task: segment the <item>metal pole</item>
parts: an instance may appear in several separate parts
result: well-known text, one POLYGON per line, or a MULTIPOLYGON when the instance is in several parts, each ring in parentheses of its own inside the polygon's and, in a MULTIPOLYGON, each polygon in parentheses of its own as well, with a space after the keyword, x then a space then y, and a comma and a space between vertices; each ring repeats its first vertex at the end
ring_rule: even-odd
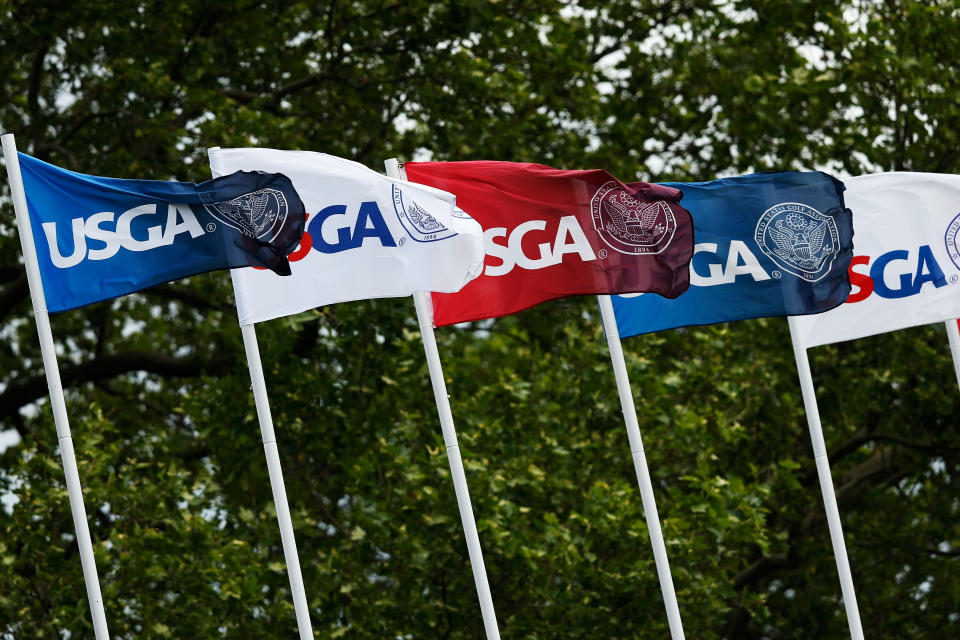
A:
POLYGON ((612 303, 609 295, 599 295, 598 300, 605 334, 610 353, 636 474, 640 489, 644 513, 649 532, 672 640, 683 640, 684 636, 679 609, 671 574, 665 545, 655 502, 652 483, 649 473, 628 376, 612 303))
POLYGON ((41 350, 66 481, 70 506, 75 527, 82 568, 96 640, 108 640, 109 636, 90 534, 84 506, 81 487, 50 324, 44 295, 31 225, 29 218, 16 147, 13 134, 4 134, 2 138, 2 145, 21 243, 35 319, 39 335, 41 350))
MULTIPOLYGON (((482 554, 481 547, 454 425, 434 332, 432 303, 429 293, 418 291, 413 296, 433 389, 452 477, 478 596, 487 640, 499 640, 500 636, 482 554)), ((396 159, 390 159, 385 162, 387 175, 394 178, 405 178, 396 159)))
POLYGON ((277 445, 254 325, 240 325, 242 333, 268 469, 269 476, 281 534, 282 545, 294 604, 300 640, 313 640, 313 634, 309 617, 309 610, 296 545, 294 533, 281 468, 277 445))
POLYGON ((500 638, 491 594, 488 582, 478 533, 472 508, 465 474, 454 425, 434 332, 433 323, 432 304, 428 293, 417 291, 414 295, 415 305, 441 425, 442 432, 452 476, 457 500, 480 604, 487 640, 496 640, 500 638))
POLYGON ((947 320, 945 324, 956 375, 958 382, 958 386, 960 386, 960 325, 960 320, 947 320))
POLYGON ((822 431, 814 387, 806 349, 799 338, 799 331, 795 325, 793 317, 788 317, 791 335, 814 454, 832 544, 841 584, 842 595, 852 640, 863 640, 864 636, 850 567, 842 531, 840 515, 835 495, 826 447, 822 431))

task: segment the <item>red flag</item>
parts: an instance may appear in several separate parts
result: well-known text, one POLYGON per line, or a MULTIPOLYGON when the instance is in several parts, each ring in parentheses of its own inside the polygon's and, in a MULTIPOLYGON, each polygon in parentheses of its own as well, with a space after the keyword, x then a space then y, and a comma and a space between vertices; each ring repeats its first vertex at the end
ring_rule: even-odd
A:
POLYGON ((436 326, 507 315, 553 299, 580 294, 608 294, 651 291, 673 299, 689 287, 688 267, 694 247, 691 214, 678 204, 682 194, 679 190, 657 184, 633 183, 629 187, 604 170, 559 170, 538 164, 489 161, 406 163, 405 168, 409 180, 449 191, 457 197, 457 205, 473 217, 484 228, 485 264, 483 273, 455 294, 433 294, 436 326))

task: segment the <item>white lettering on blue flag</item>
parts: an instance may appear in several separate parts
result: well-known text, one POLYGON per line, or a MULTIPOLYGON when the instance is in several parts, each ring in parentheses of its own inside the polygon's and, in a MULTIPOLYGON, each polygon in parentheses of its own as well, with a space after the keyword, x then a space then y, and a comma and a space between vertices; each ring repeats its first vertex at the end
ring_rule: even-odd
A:
POLYGON ((682 205, 690 211, 694 223, 695 252, 690 264, 690 289, 673 301, 654 295, 612 297, 620 336, 631 336, 676 327, 709 324, 761 317, 818 313, 844 303, 850 289, 847 271, 852 255, 852 215, 844 207, 841 182, 821 172, 782 172, 750 175, 698 183, 668 183, 683 192, 682 205))

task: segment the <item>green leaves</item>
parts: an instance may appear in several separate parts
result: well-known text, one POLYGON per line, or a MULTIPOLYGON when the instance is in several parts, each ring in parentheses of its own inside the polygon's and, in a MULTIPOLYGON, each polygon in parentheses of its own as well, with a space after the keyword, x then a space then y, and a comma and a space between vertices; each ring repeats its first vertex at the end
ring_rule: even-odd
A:
MULTIPOLYGON (((954 8, 949 2, 519 2, 398 3, 78 3, 53 9, 37 2, 0 7, 1 120, 25 151, 78 171, 124 177, 205 180, 207 145, 313 149, 353 158, 380 170, 383 158, 498 159, 608 169, 623 179, 708 180, 723 174, 777 168, 821 168, 854 174, 879 169, 958 171, 954 8)), ((116 638, 273 638, 296 629, 273 501, 227 276, 214 272, 52 318, 63 364, 129 352, 196 357, 191 375, 125 373, 108 380, 68 382, 68 406, 111 632, 116 638)), ((444 445, 410 300, 340 304, 256 327, 315 633, 319 637, 478 638, 483 633, 444 445)), ((668 634, 648 533, 595 301, 588 298, 557 301, 509 318, 436 332, 493 595, 505 638, 662 638, 668 634)), ((644 444, 688 638, 840 638, 846 630, 785 320, 772 319, 664 332, 624 342, 644 444)), ((811 360, 861 608, 871 634, 937 639, 956 622, 958 396, 942 329, 929 327, 814 349, 811 360)), ((52 420, 45 400, 18 397, 0 419, 20 440, 0 455, 0 495, 12 504, 0 516, 0 626, 12 638, 92 635, 52 420)), ((0 217, 0 393, 40 374, 40 361, 8 203, 0 217)))

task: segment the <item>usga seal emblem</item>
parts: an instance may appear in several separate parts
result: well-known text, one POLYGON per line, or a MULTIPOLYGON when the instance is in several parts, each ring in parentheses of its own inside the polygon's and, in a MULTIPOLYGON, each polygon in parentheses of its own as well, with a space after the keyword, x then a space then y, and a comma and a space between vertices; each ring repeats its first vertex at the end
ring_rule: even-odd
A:
POLYGON ((779 266, 786 271, 810 282, 816 282, 828 274, 839 251, 839 234, 835 221, 810 206, 800 203, 781 203, 768 208, 758 221, 755 232, 755 241, 762 251, 779 266))
POLYGON ((419 242, 431 242, 445 239, 455 235, 457 233, 446 228, 420 205, 414 201, 409 199, 405 201, 403 191, 398 185, 393 184, 393 203, 395 212, 399 220, 411 238, 419 242))
POLYGON ((675 214, 666 202, 658 201, 648 203, 635 198, 616 181, 609 181, 601 186, 592 198, 591 205, 591 214, 594 227, 604 242, 613 249, 623 254, 658 254, 668 247, 675 233, 677 224, 675 214))
POLYGON ((205 210, 222 223, 238 230, 245 235, 267 242, 272 241, 281 230, 288 213, 288 202, 286 197, 280 190, 265 188, 226 201, 204 204, 205 210))
POLYGON ((957 214, 952 220, 948 226, 945 235, 945 239, 946 249, 951 260, 960 269, 960 239, 960 214, 957 214))

